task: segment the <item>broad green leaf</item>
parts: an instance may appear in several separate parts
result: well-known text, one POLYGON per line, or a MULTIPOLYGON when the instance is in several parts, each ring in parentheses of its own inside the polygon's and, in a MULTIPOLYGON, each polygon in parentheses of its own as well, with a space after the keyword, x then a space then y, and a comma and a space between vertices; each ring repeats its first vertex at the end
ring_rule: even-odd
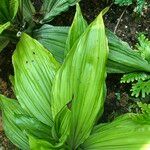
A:
POLYGON ((19 5, 19 0, 9 0, 9 4, 10 2, 9 7, 9 11, 11 15, 12 20, 13 19, 17 13, 19 5))
POLYGON ((4 23, 8 21, 11 21, 15 16, 17 12, 19 4, 18 0, 1 0, 0 7, 0 23, 4 23))
POLYGON ((82 15, 82 14, 79 4, 77 4, 76 7, 76 12, 73 22, 69 31, 68 37, 67 40, 65 54, 67 54, 71 49, 75 43, 76 42, 77 42, 80 37, 84 32, 86 29, 88 25, 86 21, 84 19, 82 15))
MULTIPOLYGON (((64 106, 66 104, 70 101, 72 100, 71 91, 69 91, 70 89, 69 85, 67 84, 68 82, 67 76, 66 75, 70 73, 70 69, 69 66, 64 69, 65 67, 65 65, 64 65, 57 74, 56 80, 53 87, 54 91, 53 92, 53 99, 54 105, 52 106, 53 110, 53 113, 54 119, 57 114, 64 106), (58 99, 61 99, 61 102, 58 101, 58 99), (62 78, 61 80, 61 76, 65 76, 62 78), (59 88, 59 93, 57 89, 57 88, 59 88), (62 83, 64 84, 60 85, 62 81, 62 83), (64 87, 62 86, 66 86, 66 89, 64 87), (66 90, 67 88, 68 90, 67 92, 66 90), (63 74, 65 75, 60 75, 63 74), (58 95, 60 94, 61 96, 58 95)), ((82 14, 81 13, 80 8, 77 4, 76 9, 76 13, 71 27, 68 34, 67 42, 66 47, 65 54, 67 54, 73 46, 78 44, 74 42, 80 39, 76 39, 81 37, 78 36, 81 36, 85 30, 85 26, 86 22, 83 18, 82 14), (74 38, 73 39, 72 34, 74 34, 74 38), (77 30, 79 31, 81 32, 77 32, 77 30), (78 29, 81 28, 80 30, 78 29)), ((67 60, 70 61, 71 63, 71 60, 67 60)))
POLYGON ((52 108, 54 118, 58 112, 66 105, 70 103, 71 107, 72 114, 71 121, 71 127, 70 140, 71 148, 75 149, 80 144, 87 138, 97 117, 98 113, 103 106, 103 103, 105 75, 106 73, 105 68, 108 51, 108 47, 105 32, 102 16, 102 12, 97 18, 87 29, 81 37, 78 43, 73 46, 66 59, 62 66, 57 73, 56 76, 53 87, 53 91, 52 108))
POLYGON ((15 114, 15 122, 19 128, 23 131, 24 131, 28 134, 30 134, 36 137, 36 138, 40 138, 47 141, 50 140, 52 140, 51 129, 50 127, 42 123, 35 118, 28 116, 30 115, 24 114, 15 114))
POLYGON ((63 62, 64 58, 64 53, 65 49, 66 41, 68 34, 69 27, 68 29, 68 27, 64 27, 48 25, 43 25, 41 28, 34 31, 33 37, 36 39, 45 47, 52 53, 56 60, 60 62, 61 63, 63 62))
POLYGON ((12 24, 9 22, 7 22, 7 23, 0 25, 0 34, 12 24))
POLYGON ((78 45, 73 57, 72 69, 72 73, 73 87, 76 91, 74 91, 74 97, 72 103, 72 108, 71 125, 70 140, 72 148, 77 148, 89 135, 97 118, 97 116, 102 109, 103 111, 104 95, 105 95, 104 90, 105 81, 106 73, 106 63, 108 52, 108 44, 105 33, 105 29, 102 17, 102 13, 100 13, 100 14, 96 19, 88 28, 83 35, 79 41, 78 45), (82 51, 83 55, 81 53, 82 51))
POLYGON ((30 150, 53 150, 57 149, 61 150, 62 146, 62 143, 55 145, 52 144, 52 143, 45 141, 41 139, 38 139, 34 137, 29 135, 29 140, 30 150))
POLYGON ((107 30, 106 34, 107 34, 109 45, 110 52, 109 53, 107 67, 107 72, 110 73, 126 73, 130 72, 139 71, 150 72, 150 64, 140 56, 140 54, 135 51, 132 50, 129 45, 125 42, 124 42, 120 39, 114 34, 111 31, 107 30))
POLYGON ((78 0, 42 0, 43 2, 42 9, 41 7, 41 12, 44 13, 44 17, 41 21, 41 23, 43 23, 50 22, 54 17, 58 15, 64 11, 66 11, 69 7, 70 6, 74 5, 78 2, 80 1, 78 0))
POLYGON ((28 112, 33 115, 40 121, 47 125, 52 126, 53 122, 51 110, 51 90, 53 79, 58 68, 59 68, 59 64, 58 64, 50 53, 38 42, 27 35, 27 34, 23 33, 14 53, 13 58, 13 63, 15 75, 14 77, 15 79, 15 90, 16 96, 23 109, 24 109, 28 112))
POLYGON ((150 149, 150 125, 145 123, 138 123, 131 119, 136 114, 126 114, 128 115, 121 116, 117 119, 111 123, 105 124, 101 126, 97 127, 96 131, 94 131, 84 143, 81 147, 84 150, 96 150, 98 149, 107 150, 146 150, 150 149))
POLYGON ((28 150, 29 149, 28 140, 27 136, 23 133, 19 126, 15 123, 15 120, 14 113, 22 114, 23 111, 19 104, 18 104, 16 100, 9 99, 1 95, 0 96, 0 104, 2 111, 2 115, 3 125, 5 133, 7 136, 11 141, 11 142, 20 148, 24 150, 28 150))
POLYGON ((35 13, 35 9, 31 1, 32 0, 22 0, 24 1, 20 0, 20 5, 19 9, 21 14, 23 15, 23 19, 26 19, 24 20, 28 22, 32 21, 33 17, 33 16, 35 13))

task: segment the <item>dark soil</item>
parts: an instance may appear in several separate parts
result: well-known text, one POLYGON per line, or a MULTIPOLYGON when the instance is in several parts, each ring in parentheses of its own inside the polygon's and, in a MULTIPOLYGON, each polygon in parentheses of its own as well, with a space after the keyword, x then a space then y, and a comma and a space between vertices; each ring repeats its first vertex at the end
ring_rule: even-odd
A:
MULTIPOLYGON (((134 5, 126 7, 118 7, 117 5, 111 4, 111 2, 106 3, 99 0, 83 0, 80 4, 84 16, 88 23, 92 22, 102 9, 106 7, 111 5, 110 9, 104 18, 106 27, 113 31, 116 29, 116 34, 121 38, 132 46, 134 46, 136 42, 137 33, 144 32, 150 39, 150 8, 145 9, 143 14, 140 18, 137 14, 133 13, 134 5), (122 17, 118 26, 117 25, 118 20, 124 11, 124 13, 122 17)), ((135 102, 135 98, 131 98, 129 88, 130 90, 130 85, 120 84, 121 75, 112 75, 107 77, 107 99, 105 103, 105 110, 102 119, 103 122, 112 120, 116 117, 127 112, 132 112, 137 111, 137 107, 135 102)), ((9 75, 13 73, 12 62, 11 58, 14 48, 9 47, 3 51, 0 55, 0 94, 4 94, 8 97, 14 97, 9 80, 9 75)), ((74 16, 75 12, 75 7, 71 7, 68 11, 57 17, 50 23, 54 25, 70 26, 74 16)), ((11 150, 15 149, 15 148, 4 135, 1 121, 0 122, 0 148, 7 150, 11 150)), ((0 119, 1 120, 1 114, 0 119)))

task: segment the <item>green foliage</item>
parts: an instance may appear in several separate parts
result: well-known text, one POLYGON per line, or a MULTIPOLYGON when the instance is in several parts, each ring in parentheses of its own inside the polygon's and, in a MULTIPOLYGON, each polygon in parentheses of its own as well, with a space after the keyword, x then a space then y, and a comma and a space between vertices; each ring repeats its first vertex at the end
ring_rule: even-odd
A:
MULTIPOLYGON (((150 75, 148 73, 134 72, 132 73, 131 73, 124 75, 123 76, 121 80, 121 83, 128 83, 133 82, 132 87, 131 89, 132 93, 132 97, 133 96, 139 97, 141 93, 142 97, 146 97, 145 96, 150 94, 150 75), (138 81, 136 82, 133 81, 138 81)), ((137 53, 139 53, 143 59, 144 60, 148 61, 149 64, 150 62, 150 42, 142 33, 138 38, 139 43, 137 44, 136 45, 137 53)))
POLYGON ((39 29, 34 31, 33 36, 36 39, 43 45, 52 53, 56 60, 60 62, 61 63, 62 63, 65 57, 64 55, 64 51, 66 46, 66 42, 68 35, 69 27, 54 26, 45 24, 46 25, 44 25, 39 29))
POLYGON ((66 50, 68 53, 61 67, 59 64, 47 50, 38 42, 26 34, 23 33, 19 42, 13 55, 14 77, 12 81, 17 100, 11 100, 1 95, 0 98, 0 105, 2 109, 3 124, 5 132, 12 142, 21 149, 26 150, 30 149, 33 150, 48 150, 52 149, 65 150, 73 150, 77 149, 84 150, 84 149, 89 150, 91 149, 96 150, 101 149, 105 150, 114 149, 120 149, 125 150, 129 149, 134 150, 145 148, 144 146, 150 147, 150 143, 149 139, 150 135, 150 124, 143 119, 144 112, 137 116, 136 114, 127 114, 118 118, 111 123, 101 124, 97 125, 97 121, 103 112, 106 89, 105 83, 106 73, 106 64, 108 53, 108 43, 105 32, 105 29, 102 17, 103 12, 85 29, 85 22, 82 16, 79 6, 77 4, 77 11, 74 20, 69 32, 69 36, 67 40, 67 45, 66 50), (80 34, 76 32, 79 26, 81 24, 80 34))
POLYGON ((1 1, 0 10, 0 45, 3 45, 0 47, 0 51, 7 46, 8 43, 11 42, 16 45, 18 41, 18 36, 20 36, 21 32, 25 32, 31 35, 36 32, 35 36, 43 45, 55 54, 56 52, 56 56, 55 58, 60 62, 62 62, 63 54, 65 48, 66 38, 65 34, 67 29, 59 27, 53 27, 53 28, 50 26, 45 24, 51 21, 53 18, 69 8, 69 6, 75 5, 79 0, 62 0, 64 1, 56 0, 58 1, 54 0, 47 1, 49 0, 43 0, 41 9, 37 12, 33 5, 31 0, 3 0, 1 1), (57 57, 58 49, 61 48, 60 50, 61 56, 60 58, 57 57), (57 33, 53 39, 53 35, 52 30, 57 33), (43 35, 44 33, 44 39, 38 38, 43 35), (42 26, 44 24, 46 25, 42 26))
POLYGON ((115 34, 108 30, 107 30, 106 34, 107 34, 109 46, 110 52, 109 51, 109 56, 107 64, 107 72, 110 73, 127 73, 140 71, 143 72, 150 72, 150 65, 147 60, 143 59, 140 54, 135 51, 133 51, 129 45, 125 42, 118 38, 115 34))
POLYGON ((134 96, 138 97, 140 94, 141 93, 143 98, 144 97, 146 96, 144 95, 149 95, 150 93, 150 80, 144 81, 139 80, 137 83, 133 84, 131 91, 132 91, 132 96, 136 95, 134 96))
POLYGON ((19 0, 1 0, 0 11, 0 24, 7 23, 5 22, 12 21, 16 15, 19 5, 19 0))
POLYGON ((133 0, 115 0, 115 4, 119 4, 121 6, 125 5, 129 5, 132 4, 133 0))
POLYGON ((45 14, 44 15, 43 19, 39 22, 44 23, 51 21, 55 16, 60 14, 62 12, 68 9, 69 7, 70 6, 71 6, 80 1, 81 0, 61 0, 63 1, 57 0, 43 0, 43 4, 41 9, 41 13, 45 14))
POLYGON ((122 77, 121 82, 122 83, 128 83, 140 80, 145 80, 150 78, 150 76, 144 73, 135 72, 133 73, 126 74, 122 77))
MULTIPOLYGON (((145 4, 145 0, 136 0, 136 5, 137 5, 135 9, 136 12, 140 14, 142 13, 143 8, 145 4)), ((126 6, 130 5, 134 3, 134 0, 115 0, 115 4, 117 4, 121 6, 126 6)))
POLYGON ((146 38, 144 34, 141 34, 138 38, 138 42, 139 42, 136 46, 136 48, 140 54, 143 58, 144 59, 148 61, 150 64, 150 42, 148 38, 146 38))
POLYGON ((137 73, 133 72, 135 73, 131 73, 123 75, 123 77, 121 79, 121 83, 128 83, 133 82, 132 84, 132 89, 131 87, 132 94, 130 95, 134 96, 139 97, 141 93, 142 98, 143 97, 145 97, 145 96, 150 94, 150 75, 149 75, 145 73, 135 72, 137 73), (138 82, 135 82, 136 81, 138 82))

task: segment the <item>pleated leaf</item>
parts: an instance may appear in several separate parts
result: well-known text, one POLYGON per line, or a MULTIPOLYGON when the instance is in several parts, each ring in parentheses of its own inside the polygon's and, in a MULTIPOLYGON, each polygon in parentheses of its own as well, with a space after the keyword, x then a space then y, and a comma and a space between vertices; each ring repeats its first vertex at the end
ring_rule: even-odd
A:
POLYGON ((96 19, 89 27, 81 38, 78 44, 77 48, 73 57, 72 68, 72 73, 73 87, 78 90, 74 92, 74 98, 72 103, 72 107, 71 126, 70 140, 72 147, 73 148, 77 148, 89 135, 94 124, 96 120, 96 118, 101 109, 103 109, 104 93, 104 85, 106 73, 106 63, 108 51, 108 44, 106 39, 105 30, 104 23, 103 25, 102 12, 96 19), (82 52, 83 54, 80 53, 82 52))
POLYGON ((43 3, 41 11, 42 12, 44 13, 44 16, 42 20, 40 21, 43 23, 50 22, 54 17, 58 15, 64 11, 66 11, 69 7, 70 6, 71 6, 77 3, 79 0, 43 0, 43 3))
POLYGON ((19 0, 9 0, 10 2, 9 7, 9 11, 11 15, 12 20, 13 19, 17 13, 19 5, 19 0))
MULTIPOLYGON (((33 16, 35 13, 35 9, 31 1, 32 0, 23 0, 22 2, 21 0, 22 6, 19 6, 22 7, 23 5, 23 11, 22 12, 19 13, 23 13, 23 17, 27 22, 32 21, 33 17, 33 16)), ((21 7, 20 9, 20 11, 21 11, 21 7)))
POLYGON ((109 43, 109 48, 110 50, 108 58, 107 68, 107 72, 110 73, 126 73, 130 72, 139 71, 150 72, 150 64, 140 56, 140 54, 135 51, 132 50, 129 45, 125 42, 124 42, 120 39, 114 34, 111 31, 107 30, 107 35, 109 43))
POLYGON ((51 129, 50 127, 37 120, 37 119, 26 114, 15 114, 15 122, 23 132, 24 130, 25 132, 34 136, 38 138, 40 138, 44 140, 52 140, 51 129))
POLYGON ((43 25, 40 29, 37 29, 34 33, 33 37, 39 41, 42 45, 50 51, 58 62, 62 63, 64 59, 64 53, 65 49, 66 41, 68 34, 68 32, 69 28, 67 27, 62 27, 49 25, 45 24, 47 25, 43 25))
POLYGON ((51 110, 51 90, 53 79, 57 70, 59 66, 59 65, 55 60, 51 54, 38 42, 27 35, 27 34, 23 33, 15 51, 13 57, 13 63, 15 75, 14 77, 15 81, 15 90, 16 96, 23 109, 24 109, 28 112, 34 116, 40 121, 47 125, 52 126, 53 122, 51 110))
POLYGON ((70 105, 72 113, 71 120, 71 126, 70 141, 71 147, 75 149, 80 144, 88 137, 91 131, 92 127, 95 122, 98 113, 103 106, 104 97, 104 88, 105 76, 106 72, 105 68, 108 51, 108 47, 105 32, 102 16, 102 12, 93 23, 89 26, 85 32, 81 37, 78 43, 75 44, 69 53, 64 63, 58 72, 57 72, 53 87, 53 91, 52 108, 53 116, 55 117, 57 113, 61 110, 63 106, 70 105))
POLYGON ((0 9, 0 24, 3 23, 8 22, 6 21, 11 21, 15 16, 17 12, 19 4, 18 0, 1 0, 0 9))
POLYGON ((145 123, 144 124, 139 122, 139 123, 131 119, 136 114, 126 114, 128 115, 121 116, 117 119, 111 123, 110 123, 103 125, 99 125, 96 129, 89 137, 84 143, 81 147, 82 147, 83 150, 96 150, 100 149, 105 150, 120 150, 118 149, 125 150, 149 150, 150 148, 150 125, 145 123))
POLYGON ((23 133, 19 126, 16 124, 15 120, 14 113, 22 114, 23 111, 19 104, 18 104, 16 100, 9 99, 1 95, 0 98, 0 104, 2 111, 2 117, 4 130, 6 135, 10 140, 10 141, 18 147, 22 149, 23 150, 27 150, 29 149, 28 140, 27 136, 23 133))
POLYGON ((67 40, 65 54, 67 54, 71 49, 75 43, 76 42, 77 42, 80 37, 84 32, 86 29, 88 25, 84 18, 83 18, 81 10, 79 4, 77 4, 76 7, 76 12, 73 22, 69 31, 68 37, 67 40))
MULTIPOLYGON (((54 103, 52 107, 53 109, 53 113, 54 119, 57 114, 64 106, 66 104, 70 101, 72 100, 72 95, 70 90, 69 83, 68 79, 66 78, 70 71, 69 65, 67 68, 65 64, 64 64, 57 74, 56 80, 53 87, 53 101, 54 103), (58 99, 61 99, 61 102, 58 101, 58 99), (62 86, 66 86, 66 89, 64 87, 62 86), (69 90, 66 90, 67 88, 69 90), (58 88, 59 90, 56 89, 58 88), (62 83, 64 84, 61 84, 62 83)), ((85 30, 86 21, 84 20, 81 12, 80 9, 79 5, 76 5, 76 13, 71 27, 69 31, 69 34, 67 38, 65 51, 65 55, 70 51, 73 46, 78 44, 74 42, 78 40, 79 40, 80 37, 78 36, 81 36, 85 30), (73 34, 75 35, 72 35, 73 34)), ((70 61, 71 63, 71 59, 67 61, 70 61)))

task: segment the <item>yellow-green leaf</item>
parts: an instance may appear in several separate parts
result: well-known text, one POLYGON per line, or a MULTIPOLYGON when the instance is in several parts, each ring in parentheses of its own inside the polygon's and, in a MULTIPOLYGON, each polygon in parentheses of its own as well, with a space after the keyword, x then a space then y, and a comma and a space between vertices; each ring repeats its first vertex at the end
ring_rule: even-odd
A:
POLYGON ((59 67, 59 65, 55 60, 51 54, 38 42, 27 35, 28 34, 23 33, 15 51, 13 57, 13 63, 15 75, 14 74, 15 84, 15 90, 16 96, 19 102, 24 109, 34 116, 40 121, 52 127, 53 121, 51 110, 51 89, 54 76, 59 67))
POLYGON ((20 106, 16 100, 10 99, 5 97, 1 95, 0 96, 0 104, 2 111, 2 117, 4 130, 6 135, 10 140, 10 141, 18 147, 22 149, 23 150, 27 150, 29 149, 28 140, 27 136, 23 133, 19 126, 16 124, 14 115, 15 113, 22 114, 23 110, 20 106))
POLYGON ((136 121, 132 120, 132 117, 135 115, 133 114, 127 114, 123 116, 121 116, 115 120, 111 123, 106 124, 102 125, 99 125, 96 129, 89 137, 84 143, 81 147, 84 150, 96 150, 100 149, 105 150, 149 150, 150 148, 150 125, 145 122, 144 124, 136 121))
POLYGON ((88 25, 84 18, 83 18, 81 10, 79 4, 76 4, 76 12, 73 22, 69 31, 68 37, 67 40, 65 54, 67 54, 71 49, 75 43, 76 42, 78 41, 79 37, 83 34, 86 29, 88 25))
POLYGON ((60 110, 66 105, 71 109, 71 126, 70 139, 69 143, 71 144, 71 148, 74 149, 76 148, 88 137, 95 122, 98 114, 103 108, 104 96, 104 86, 106 74, 106 63, 108 52, 108 44, 105 33, 105 28, 103 23, 102 12, 96 19, 86 30, 81 36, 79 40, 72 48, 66 58, 65 62, 57 73, 55 79, 53 87, 53 91, 52 108, 53 117, 55 117, 60 110))

